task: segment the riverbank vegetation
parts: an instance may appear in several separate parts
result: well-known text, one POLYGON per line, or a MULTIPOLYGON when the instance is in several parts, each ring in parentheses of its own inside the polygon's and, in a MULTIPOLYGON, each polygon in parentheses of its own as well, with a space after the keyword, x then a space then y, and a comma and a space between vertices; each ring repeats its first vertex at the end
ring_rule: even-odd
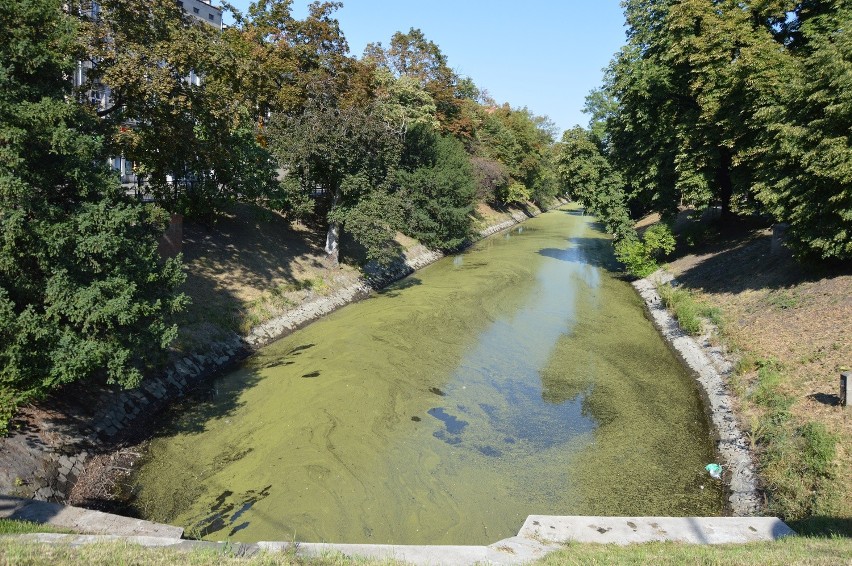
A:
POLYGON ((799 257, 825 261, 852 260, 852 144, 849 133, 852 116, 849 94, 852 83, 852 32, 846 25, 852 16, 847 2, 732 2, 631 0, 624 3, 628 42, 606 68, 603 86, 588 96, 589 129, 577 128, 564 133, 557 159, 561 185, 599 217, 622 244, 619 255, 639 277, 648 272, 645 261, 629 262, 642 253, 630 221, 652 211, 662 214, 668 224, 684 206, 701 211, 715 206, 723 223, 756 217, 789 225, 785 242, 799 257))
POLYGON ((587 102, 590 126, 565 131, 558 143, 549 119, 492 99, 469 78, 457 75, 438 46, 415 28, 353 57, 334 15, 336 3, 315 3, 302 21, 293 17, 289 0, 259 0, 224 31, 197 23, 170 0, 105 0, 95 15, 89 2, 10 0, 0 6, 0 433, 17 409, 77 380, 132 386, 164 360, 170 346, 189 353, 219 332, 242 331, 308 297, 332 291, 357 277, 364 262, 387 263, 417 244, 450 250, 509 207, 545 206, 563 193, 584 204, 615 237, 618 257, 635 276, 650 273, 664 260, 701 307, 682 292, 670 299, 694 331, 701 315, 715 317, 722 341, 743 360, 731 381, 760 461, 769 508, 803 530, 849 532, 851 491, 848 419, 836 403, 837 374, 849 365, 852 238, 852 44, 850 7, 845 2, 731 2, 630 0, 624 3, 629 37, 587 102), (186 217, 185 256, 162 260, 156 248, 172 214, 186 217), (769 254, 767 225, 787 225, 786 242, 796 257, 769 254), (140 200, 106 163, 117 155, 132 163, 140 200), (662 221, 637 233, 634 222, 652 212, 662 221), (683 225, 684 208, 696 211, 683 225))
MULTIPOLYGON (((418 29, 395 33, 387 47, 375 42, 359 57, 352 55, 334 14, 337 3, 313 3, 304 19, 293 18, 290 0, 259 0, 243 14, 231 9, 234 24, 222 30, 199 22, 171 0, 80 2, 13 0, 0 6, 0 87, 0 227, 0 433, 18 408, 70 383, 85 380, 133 386, 162 362, 187 321, 189 284, 179 256, 161 261, 157 243, 171 217, 211 227, 249 207, 256 214, 320 237, 321 264, 339 266, 341 242, 349 242, 349 264, 387 264, 403 254, 402 239, 412 238, 434 250, 456 249, 474 233, 479 205, 549 205, 558 192, 551 167, 555 133, 548 119, 491 99, 470 80, 453 71, 441 49, 418 29)), ((307 279, 279 281, 234 318, 232 308, 210 316, 219 328, 241 330, 277 312, 302 291, 323 292, 334 285, 307 268, 307 279)), ((189 321, 204 324, 197 308, 189 321)))
POLYGON ((723 348, 736 363, 729 382, 737 403, 741 424, 751 442, 766 498, 767 512, 781 516, 800 533, 850 533, 852 482, 844 472, 852 457, 845 441, 852 433, 845 408, 838 403, 839 375, 850 368, 848 355, 852 348, 847 332, 852 293, 852 274, 849 269, 797 262, 789 252, 770 253, 772 233, 765 228, 738 229, 727 226, 700 245, 683 247, 665 267, 676 277, 677 286, 661 285, 661 296, 686 331, 723 348))

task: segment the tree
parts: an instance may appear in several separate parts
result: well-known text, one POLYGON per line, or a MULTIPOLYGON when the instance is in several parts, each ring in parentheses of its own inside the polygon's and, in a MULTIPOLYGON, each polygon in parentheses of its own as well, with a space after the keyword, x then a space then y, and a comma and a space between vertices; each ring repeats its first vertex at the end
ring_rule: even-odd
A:
POLYGON ((702 207, 719 203, 723 218, 729 217, 734 207, 750 208, 753 169, 746 164, 750 154, 757 151, 754 112, 762 106, 764 88, 761 83, 772 80, 785 56, 785 46, 777 41, 775 25, 784 19, 786 8, 782 5, 773 6, 758 2, 748 3, 730 1, 686 0, 672 5, 663 29, 670 46, 665 56, 672 68, 681 69, 696 111, 685 114, 677 154, 678 181, 683 198, 688 203, 702 207))
POLYGON ((81 52, 89 68, 80 94, 98 91, 109 94, 103 107, 94 107, 100 117, 109 151, 134 162, 136 174, 143 178, 147 190, 168 210, 198 216, 213 213, 238 199, 250 200, 260 198, 271 191, 274 174, 268 154, 259 143, 255 130, 259 115, 255 102, 240 91, 253 82, 245 75, 245 46, 236 41, 234 31, 225 34, 186 15, 173 0, 154 0, 142 3, 129 0, 103 0, 95 18, 83 8, 89 3, 76 2, 81 19, 81 52))
POLYGON ((532 198, 540 205, 547 205, 556 193, 556 186, 553 182, 550 149, 553 142, 552 124, 547 118, 536 116, 526 108, 514 109, 507 104, 489 109, 477 134, 479 149, 484 156, 503 162, 511 177, 511 181, 506 186, 506 192, 498 197, 504 202, 524 202, 532 198))
POLYGON ((374 71, 375 75, 376 89, 375 94, 380 111, 387 126, 394 133, 403 141, 411 128, 424 127, 428 129, 436 129, 440 127, 436 115, 437 109, 432 98, 415 78, 405 75, 396 77, 385 67, 376 67, 374 71))
POLYGON ((627 195, 636 208, 671 212, 679 203, 701 207, 719 203, 724 218, 736 210, 755 213, 768 209, 777 220, 790 223, 789 242, 800 254, 828 258, 848 258, 852 252, 852 209, 849 125, 852 121, 848 100, 850 43, 847 25, 850 8, 840 1, 798 2, 779 0, 745 2, 701 0, 664 1, 634 0, 625 3, 629 26, 628 44, 608 69, 606 91, 618 104, 606 120, 606 141, 613 166, 628 180, 627 195))
POLYGON ((852 32, 848 25, 852 18, 852 8, 842 2, 804 3, 798 14, 792 54, 780 60, 786 63, 784 87, 771 91, 773 101, 759 115, 763 146, 762 159, 756 162, 758 173, 757 196, 779 221, 790 223, 788 242, 799 254, 824 259, 852 260, 852 32))
POLYGON ((604 87, 607 96, 616 101, 617 106, 607 121, 608 157, 625 182, 625 191, 632 214, 638 214, 651 210, 672 213, 681 200, 678 190, 676 160, 678 144, 678 126, 682 121, 682 114, 695 106, 686 91, 686 86, 662 60, 668 47, 660 33, 671 1, 631 0, 624 2, 628 31, 628 42, 616 55, 605 72, 604 87))
POLYGON ((438 134, 422 126, 419 132, 408 141, 407 153, 417 155, 408 162, 417 164, 407 170, 400 170, 395 180, 399 187, 399 200, 403 203, 404 219, 403 231, 433 249, 452 250, 461 246, 470 235, 472 214, 474 210, 476 187, 470 162, 461 142, 451 136, 438 134))
POLYGON ((456 73, 449 67, 447 58, 433 41, 427 39, 420 29, 411 28, 408 33, 396 32, 391 39, 390 46, 385 50, 380 43, 367 44, 364 58, 388 69, 399 77, 409 77, 417 81, 432 98, 436 106, 437 116, 443 133, 449 133, 460 138, 470 138, 472 134, 470 116, 465 110, 465 102, 472 93, 472 81, 460 79, 456 73))
POLYGON ((325 251, 336 264, 341 229, 351 225, 355 236, 356 218, 363 230, 372 225, 370 233, 364 232, 359 240, 367 249, 369 259, 390 260, 387 240, 392 239, 397 227, 390 219, 394 218, 393 206, 374 217, 369 211, 379 211, 378 202, 392 203, 390 196, 391 179, 399 161, 400 140, 384 120, 385 115, 375 100, 358 96, 344 97, 340 95, 311 98, 301 113, 291 116, 273 115, 269 130, 270 146, 279 164, 286 173, 283 183, 289 195, 309 195, 318 191, 328 196, 323 213, 328 223, 325 251))
POLYGON ((578 126, 565 131, 557 150, 557 175, 560 185, 567 193, 569 197, 580 202, 594 215, 600 219, 617 240, 634 238, 633 224, 628 213, 623 183, 619 174, 614 171, 596 143, 598 139, 596 134, 578 126))
POLYGON ((76 20, 63 12, 61 0, 11 0, 0 5, 0 122, 0 361, 0 430, 4 430, 16 407, 39 398, 68 382, 99 378, 128 387, 138 384, 144 368, 155 361, 177 334, 171 318, 185 304, 185 297, 176 291, 183 278, 179 260, 161 261, 155 249, 167 221, 163 210, 127 200, 116 179, 109 175, 97 119, 72 98, 70 77, 75 63, 76 20))

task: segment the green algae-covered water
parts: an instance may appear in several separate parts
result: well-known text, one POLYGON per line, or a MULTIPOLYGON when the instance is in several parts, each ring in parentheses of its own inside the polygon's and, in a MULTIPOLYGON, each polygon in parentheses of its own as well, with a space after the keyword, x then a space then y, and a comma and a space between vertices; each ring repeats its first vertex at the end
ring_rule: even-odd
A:
POLYGON ((701 402, 691 379, 645 317, 640 300, 631 287, 611 274, 611 245, 590 217, 565 209, 550 212, 481 242, 460 256, 448 257, 368 299, 345 308, 265 348, 236 371, 217 380, 207 392, 176 407, 155 439, 135 479, 136 507, 145 518, 182 525, 192 534, 215 540, 283 540, 412 544, 487 544, 515 534, 528 514, 588 515, 720 515, 724 509, 721 488, 703 469, 715 457, 701 402))

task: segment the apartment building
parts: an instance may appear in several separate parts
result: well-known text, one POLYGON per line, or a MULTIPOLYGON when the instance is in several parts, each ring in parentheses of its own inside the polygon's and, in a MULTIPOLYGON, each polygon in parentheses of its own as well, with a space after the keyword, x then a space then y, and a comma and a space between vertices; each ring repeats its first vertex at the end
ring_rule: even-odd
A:
MULTIPOLYGON (((182 8, 184 12, 200 21, 217 29, 222 29, 222 8, 212 5, 211 0, 176 0, 178 6, 182 8)), ((110 165, 113 170, 119 173, 122 185, 131 190, 139 190, 139 180, 135 174, 132 162, 122 156, 110 158, 110 165)), ((97 85, 86 92, 85 97, 87 102, 99 110, 105 110, 111 104, 111 91, 106 85, 97 85)), ((73 78, 73 83, 76 88, 84 84, 88 70, 92 68, 95 63, 88 61, 78 61, 73 78)), ((100 17, 101 7, 97 1, 83 2, 82 15, 91 19, 96 20, 100 17)), ((195 85, 200 85, 202 78, 193 72, 185 79, 195 85)))
POLYGON ((188 14, 208 24, 221 29, 222 25, 222 9, 211 4, 211 0, 177 0, 177 4, 188 14))

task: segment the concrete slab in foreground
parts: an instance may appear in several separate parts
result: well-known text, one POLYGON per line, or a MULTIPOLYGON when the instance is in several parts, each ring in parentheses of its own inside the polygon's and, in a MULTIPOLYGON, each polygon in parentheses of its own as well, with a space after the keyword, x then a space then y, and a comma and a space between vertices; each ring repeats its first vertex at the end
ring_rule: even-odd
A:
POLYGON ((601 517, 579 516, 533 516, 528 517, 520 531, 518 536, 549 543, 581 542, 585 543, 626 544, 659 541, 668 541, 703 544, 743 543, 778 539, 796 533, 780 520, 773 517, 601 517))
MULTIPOLYGON (((300 543, 296 545, 297 555, 314 556, 336 551, 351 557, 390 558, 418 565, 505 564, 520 564, 536 560, 570 542, 612 544, 625 544, 659 541, 667 541, 702 544, 742 543, 773 540, 796 533, 776 517, 719 517, 697 518, 641 517, 549 516, 529 516, 517 536, 502 540, 488 546, 413 546, 300 543)), ((264 550, 276 551, 291 548, 289 543, 262 542, 257 545, 264 550)))
POLYGON ((83 533, 116 535, 121 536, 139 536, 180 538, 183 534, 183 528, 70 506, 4 495, 0 495, 0 518, 20 520, 50 525, 83 533))
POLYGON ((165 547, 181 550, 206 548, 248 557, 260 551, 292 551, 299 556, 308 557, 337 552, 349 557, 362 557, 397 560, 416 565, 521 564, 537 560, 571 542, 584 543, 625 544, 664 541, 703 544, 741 543, 773 540, 796 533, 776 517, 708 517, 704 518, 654 517, 538 516, 529 516, 517 536, 505 539, 487 546, 422 546, 275 542, 243 543, 220 543, 180 539, 183 529, 77 508, 5 496, 0 496, 0 518, 23 519, 96 534, 78 535, 44 534, 16 535, 20 539, 50 544, 65 544, 78 545, 117 540, 149 547, 165 547))

